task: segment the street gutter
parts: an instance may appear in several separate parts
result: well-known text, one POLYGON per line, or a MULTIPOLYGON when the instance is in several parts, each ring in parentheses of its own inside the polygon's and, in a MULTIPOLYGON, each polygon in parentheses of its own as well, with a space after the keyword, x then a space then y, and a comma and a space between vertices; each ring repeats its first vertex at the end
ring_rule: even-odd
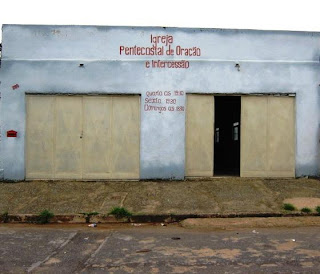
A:
MULTIPOLYGON (((117 219, 113 216, 107 215, 101 215, 91 216, 90 223, 104 224, 121 223, 171 223, 180 222, 187 219, 214 219, 221 218, 219 219, 242 218, 253 218, 296 217, 313 217, 320 216, 320 214, 316 213, 299 213, 301 212, 293 213, 288 213, 281 212, 277 213, 240 213, 218 214, 179 214, 175 215, 171 214, 147 215, 134 215, 127 218, 117 219)), ((6 216, 0 214, 0 223, 37 223, 39 219, 39 215, 33 214, 16 214, 12 215, 10 214, 6 216)), ((63 215, 55 215, 50 221, 50 223, 73 224, 77 224, 86 223, 84 216, 80 214, 65 214, 63 215)))

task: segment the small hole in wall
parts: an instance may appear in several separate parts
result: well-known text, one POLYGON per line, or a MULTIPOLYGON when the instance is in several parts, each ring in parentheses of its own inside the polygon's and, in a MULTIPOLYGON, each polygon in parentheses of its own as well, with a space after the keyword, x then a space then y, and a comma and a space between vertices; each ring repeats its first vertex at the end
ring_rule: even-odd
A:
POLYGON ((79 64, 79 67, 84 67, 84 64, 79 64))
POLYGON ((238 62, 236 65, 235 63, 235 69, 236 67, 239 72, 240 70, 240 64, 238 62))

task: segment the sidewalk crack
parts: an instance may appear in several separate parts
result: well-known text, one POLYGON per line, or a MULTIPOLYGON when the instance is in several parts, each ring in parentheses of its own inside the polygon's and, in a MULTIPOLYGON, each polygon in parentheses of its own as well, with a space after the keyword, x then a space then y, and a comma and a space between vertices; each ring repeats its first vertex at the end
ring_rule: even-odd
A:
POLYGON ((79 232, 75 232, 70 234, 66 241, 65 241, 49 255, 44 259, 44 260, 33 263, 27 270, 28 273, 32 272, 34 270, 40 266, 41 265, 48 261, 51 257, 57 254, 59 250, 60 250, 68 244, 78 233, 79 232))
POLYGON ((113 235, 113 231, 111 231, 109 235, 105 237, 104 241, 100 244, 98 248, 93 252, 89 258, 85 261, 84 266, 84 268, 79 272, 84 272, 92 263, 92 262, 97 254, 98 254, 103 247, 112 236, 113 235))

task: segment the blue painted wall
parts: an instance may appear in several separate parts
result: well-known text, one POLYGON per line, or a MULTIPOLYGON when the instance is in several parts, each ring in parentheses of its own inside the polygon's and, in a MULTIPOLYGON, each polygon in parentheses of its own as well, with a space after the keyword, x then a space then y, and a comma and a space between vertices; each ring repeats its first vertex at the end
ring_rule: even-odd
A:
POLYGON ((296 93, 296 176, 320 174, 320 145, 319 141, 320 129, 320 33, 244 30, 196 29, 141 27, 66 26, 65 26, 3 25, 3 41, 2 64, 0 71, 1 106, 0 111, 1 126, 0 175, 9 180, 20 180, 25 178, 25 163, 24 159, 25 139, 25 93, 90 94, 141 94, 141 130, 140 175, 142 179, 153 178, 184 178, 185 152, 185 112, 176 108, 185 106, 186 93, 219 93, 228 94, 275 93, 296 93), (164 47, 165 53, 159 56, 131 55, 120 54, 120 47, 153 47, 151 36, 172 36, 173 42, 168 44, 160 42, 156 46, 164 47), (189 62, 189 68, 147 68, 146 63, 154 60, 178 61, 183 60, 189 62), (170 91, 172 96, 155 96, 162 102, 148 104, 155 107, 165 107, 166 111, 146 111, 145 100, 156 97, 149 94, 153 91, 170 91), (178 56, 176 50, 177 45, 183 48, 200 48, 201 56, 178 56), (18 138, 5 138, 6 131, 12 129, 19 131, 18 138), (176 100, 175 111, 167 111, 170 105, 165 102, 167 98, 176 100), (174 51, 173 55, 165 55, 170 45, 174 51), (173 91, 183 91, 176 97, 173 91), (235 64, 240 64, 240 70, 236 69, 235 64), (12 89, 17 83, 20 88, 12 89), (79 68, 80 63, 85 65, 79 68))

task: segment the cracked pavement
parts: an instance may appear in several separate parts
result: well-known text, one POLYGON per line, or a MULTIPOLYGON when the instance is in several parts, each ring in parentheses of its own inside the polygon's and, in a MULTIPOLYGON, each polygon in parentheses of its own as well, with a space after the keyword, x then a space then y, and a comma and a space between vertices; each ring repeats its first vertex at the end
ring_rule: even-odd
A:
POLYGON ((196 229, 187 229, 173 225, 163 226, 159 225, 121 225, 100 225, 96 228, 90 228, 85 225, 0 225, 0 267, 2 273, 148 273, 263 273, 276 272, 295 273, 317 273, 320 267, 320 236, 318 227, 288 228, 277 228, 235 229, 231 231, 200 231, 196 229))

